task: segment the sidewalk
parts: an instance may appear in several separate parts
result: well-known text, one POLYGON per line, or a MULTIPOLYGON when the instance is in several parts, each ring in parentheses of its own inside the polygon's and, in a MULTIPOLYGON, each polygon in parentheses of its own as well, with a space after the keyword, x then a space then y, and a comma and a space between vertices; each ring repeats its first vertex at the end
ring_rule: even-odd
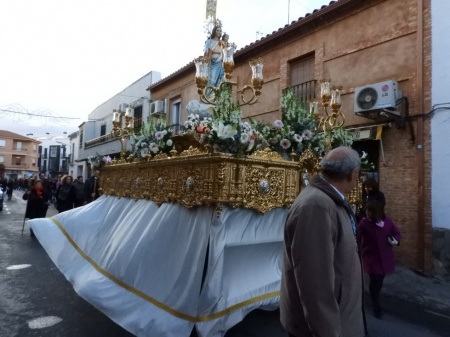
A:
MULTIPOLYGON (((424 307, 428 311, 450 319, 450 282, 441 280, 431 277, 423 276, 405 268, 397 267, 395 273, 390 275, 386 276, 382 292, 382 296, 400 300, 420 305, 424 307)), ((366 284, 366 291, 368 288, 368 284, 366 284)))

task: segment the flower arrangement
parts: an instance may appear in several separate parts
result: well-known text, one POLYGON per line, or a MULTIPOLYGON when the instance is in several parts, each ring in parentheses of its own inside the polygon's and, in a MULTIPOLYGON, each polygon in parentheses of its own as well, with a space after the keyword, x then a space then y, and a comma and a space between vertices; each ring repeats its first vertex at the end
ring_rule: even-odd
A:
MULTIPOLYGON (((353 138, 350 132, 346 129, 341 127, 342 128, 337 128, 333 129, 333 132, 331 132, 331 146, 333 148, 341 146, 351 146, 353 142, 353 138)), ((330 134, 329 130, 326 134, 327 136, 330 135, 330 134)))
POLYGON ((195 131, 198 135, 199 142, 205 146, 210 148, 214 151, 229 153, 236 155, 245 155, 250 154, 256 150, 255 144, 260 140, 260 136, 249 122, 242 122, 242 113, 239 107, 232 102, 230 89, 225 86, 219 90, 216 104, 212 110, 214 117, 204 117, 201 120, 198 115, 191 114, 185 124, 185 133, 191 133, 195 131))
POLYGON ((174 132, 173 128, 167 127, 165 117, 161 117, 143 124, 140 134, 133 134, 132 139, 132 157, 143 158, 161 153, 169 153, 173 148, 174 143, 173 136, 192 135, 201 144, 212 151, 217 152, 229 153, 235 155, 249 155, 255 151, 269 148, 288 159, 290 154, 300 155, 305 149, 311 149, 317 156, 321 156, 329 146, 334 147, 343 145, 350 146, 353 138, 345 128, 336 128, 331 131, 324 132, 318 128, 313 114, 308 113, 304 106, 299 102, 292 90, 286 90, 281 97, 282 119, 274 121, 272 125, 268 125, 251 120, 242 122, 242 113, 239 106, 233 102, 230 89, 224 85, 217 93, 216 105, 209 109, 213 115, 190 114, 179 132, 174 132))
POLYGON ((373 161, 372 162, 368 156, 368 153, 364 152, 366 151, 363 151, 361 157, 361 169, 362 171, 371 172, 375 171, 375 165, 373 161))
POLYGON ((169 153, 173 147, 173 142, 172 138, 173 132, 173 128, 167 127, 165 117, 162 116, 155 120, 151 119, 147 122, 144 122, 141 129, 141 133, 139 135, 133 134, 132 139, 133 143, 131 152, 134 157, 146 158, 149 155, 154 156, 160 153, 169 153))
POLYGON ((102 160, 104 164, 108 164, 112 163, 112 158, 109 156, 104 156, 102 159, 102 160))
POLYGON ((87 157, 87 161, 89 165, 90 165, 92 169, 97 169, 104 165, 104 164, 108 164, 112 162, 112 160, 110 156, 100 156, 97 152, 97 155, 92 155, 87 157))
POLYGON ((263 139, 263 145, 267 145, 273 150, 279 153, 285 158, 292 153, 299 155, 306 149, 311 149, 316 155, 321 156, 327 147, 325 141, 327 134, 321 132, 317 132, 316 122, 313 115, 307 112, 304 106, 298 100, 292 90, 286 90, 283 94, 281 100, 282 120, 275 120, 272 126, 268 126, 258 122, 255 129, 262 134, 263 139))
POLYGON ((91 167, 91 168, 95 169, 100 167, 102 164, 102 160, 101 156, 97 154, 96 156, 92 155, 87 157, 87 161, 91 167))

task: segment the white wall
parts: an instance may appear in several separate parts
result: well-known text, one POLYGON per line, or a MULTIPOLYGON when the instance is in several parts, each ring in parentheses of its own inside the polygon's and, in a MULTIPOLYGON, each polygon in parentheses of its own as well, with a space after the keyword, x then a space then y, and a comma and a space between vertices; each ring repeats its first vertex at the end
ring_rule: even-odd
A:
MULTIPOLYGON (((161 79, 161 74, 155 71, 151 71, 108 100, 99 106, 88 115, 89 120, 93 120, 97 121, 98 127, 97 126, 98 132, 94 137, 100 137, 100 124, 106 124, 106 133, 110 132, 112 129, 112 118, 113 110, 118 109, 124 104, 129 104, 137 106, 143 105, 143 113, 148 115, 150 105, 149 100, 150 97, 147 87, 161 79)), ((125 110, 124 106, 122 109, 125 110)))
POLYGON ((431 119, 432 151, 432 219, 433 227, 450 229, 450 178, 449 174, 450 160, 450 138, 449 134, 450 130, 450 40, 449 36, 450 28, 450 22, 449 18, 450 10, 450 1, 446 0, 432 0, 432 99, 433 108, 437 108, 439 104, 448 103, 442 106, 448 108, 435 111, 431 119))

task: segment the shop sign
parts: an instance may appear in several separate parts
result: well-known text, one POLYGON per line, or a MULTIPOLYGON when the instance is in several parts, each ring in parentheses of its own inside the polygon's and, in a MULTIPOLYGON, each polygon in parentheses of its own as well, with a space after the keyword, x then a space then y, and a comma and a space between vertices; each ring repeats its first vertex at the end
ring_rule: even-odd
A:
POLYGON ((367 129, 363 130, 359 129, 359 130, 352 131, 351 133, 353 140, 359 140, 370 139, 371 133, 371 129, 367 129))

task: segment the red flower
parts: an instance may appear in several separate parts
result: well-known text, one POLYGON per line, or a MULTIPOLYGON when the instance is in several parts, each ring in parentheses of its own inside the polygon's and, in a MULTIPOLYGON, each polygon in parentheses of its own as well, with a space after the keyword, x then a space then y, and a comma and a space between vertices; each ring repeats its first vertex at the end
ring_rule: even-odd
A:
POLYGON ((200 125, 198 127, 197 125, 196 131, 199 133, 203 133, 204 129, 204 127, 200 125))

